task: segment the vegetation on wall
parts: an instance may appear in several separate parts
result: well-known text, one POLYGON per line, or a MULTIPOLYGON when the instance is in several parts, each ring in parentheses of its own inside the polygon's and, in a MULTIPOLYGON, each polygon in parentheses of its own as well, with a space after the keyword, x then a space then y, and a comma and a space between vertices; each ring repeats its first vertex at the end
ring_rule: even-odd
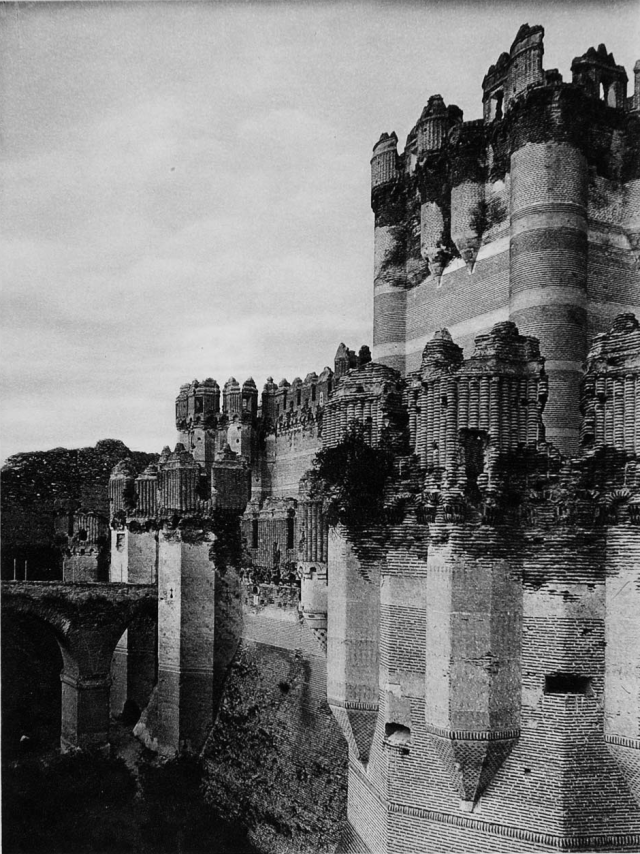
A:
POLYGON ((236 510, 226 510, 217 508, 212 514, 211 529, 215 536, 215 540, 210 550, 210 558, 214 563, 217 570, 223 573, 230 567, 239 568, 250 563, 250 557, 243 548, 240 520, 240 513, 236 510))
POLYGON ((491 227, 504 221, 507 215, 507 211, 503 202, 498 198, 493 198, 489 200, 481 199, 472 211, 470 217, 470 227, 478 237, 482 237, 491 227))
MULTIPOLYGON (((55 527, 56 514, 72 513, 79 510, 95 513, 107 519, 109 511, 108 482, 113 467, 124 458, 129 458, 134 471, 141 471, 149 464, 157 461, 157 455, 131 451, 120 440, 107 439, 97 442, 96 446, 79 449, 56 448, 52 450, 16 454, 9 458, 2 470, 2 573, 4 578, 12 578, 14 560, 16 561, 18 578, 22 578, 28 562, 29 577, 47 580, 61 576, 61 555, 68 542, 55 527)), ((135 489, 129 497, 135 507, 135 489)))
POLYGON ((128 457, 136 470, 140 471, 149 464, 157 461, 157 454, 130 451, 120 440, 106 439, 97 442, 95 446, 78 449, 57 448, 49 451, 22 453, 10 457, 2 469, 2 509, 19 504, 24 506, 45 501, 55 502, 58 507, 66 506, 65 502, 76 502, 87 509, 108 512, 108 500, 107 489, 111 471, 118 462, 128 457))
POLYGON ((375 447, 367 442, 363 424, 353 423, 346 432, 343 441, 336 446, 322 449, 316 455, 310 477, 310 487, 313 494, 324 499, 327 520, 330 525, 342 524, 354 533, 365 528, 386 522, 385 489, 393 476, 394 468, 394 456, 388 442, 384 439, 375 447))

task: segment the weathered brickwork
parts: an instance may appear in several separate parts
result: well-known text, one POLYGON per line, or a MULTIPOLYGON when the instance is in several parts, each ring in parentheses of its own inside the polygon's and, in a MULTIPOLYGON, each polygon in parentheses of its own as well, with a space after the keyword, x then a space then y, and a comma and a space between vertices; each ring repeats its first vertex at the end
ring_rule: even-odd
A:
POLYGON ((638 115, 626 95, 626 74, 605 51, 588 53, 574 61, 572 83, 563 83, 558 71, 543 71, 543 29, 522 27, 511 48, 490 71, 484 81, 484 115, 481 121, 463 122, 461 111, 433 95, 399 155, 396 136, 385 134, 374 148, 372 163, 372 205, 376 219, 375 241, 374 358, 400 371, 415 370, 427 336, 445 324, 466 349, 474 336, 501 320, 513 319, 523 334, 537 336, 548 363, 548 375, 553 378, 545 418, 549 438, 565 453, 577 451, 579 373, 593 335, 605 329, 612 316, 637 304, 640 279, 638 268, 638 115), (421 199, 421 251, 427 267, 421 279, 410 265, 415 191, 421 199))

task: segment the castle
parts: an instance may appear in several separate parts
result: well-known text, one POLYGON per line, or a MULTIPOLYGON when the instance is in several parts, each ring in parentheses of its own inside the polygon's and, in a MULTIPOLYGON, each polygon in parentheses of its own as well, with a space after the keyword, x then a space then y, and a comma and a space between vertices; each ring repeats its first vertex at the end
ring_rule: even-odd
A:
MULTIPOLYGON (((627 96, 627 74, 602 45, 573 60, 571 83, 543 65, 543 28, 524 26, 483 79, 483 118, 464 122, 461 110, 433 94, 399 154, 397 135, 384 133, 372 151, 371 174, 375 240, 373 352, 338 347, 333 368, 280 384, 206 380, 182 386, 176 401, 177 445, 137 477, 125 461, 111 475, 111 580, 158 586, 158 626, 132 626, 120 642, 113 660, 112 707, 133 700, 144 710, 136 731, 151 747, 165 753, 199 749, 211 726, 224 670, 241 639, 306 651, 326 681, 326 699, 349 746, 348 828, 341 850, 352 852, 567 850, 637 850, 640 846, 640 343, 640 152, 640 62, 636 64, 634 93, 627 96), (354 423, 373 447, 384 441, 394 452, 394 473, 384 497, 386 512, 370 529, 328 524, 322 499, 310 488, 308 475, 318 450, 338 447, 354 423), (221 532, 207 521, 234 520, 240 525, 244 565, 219 571, 221 532)), ((73 556, 68 576, 91 578, 92 557, 73 556)))

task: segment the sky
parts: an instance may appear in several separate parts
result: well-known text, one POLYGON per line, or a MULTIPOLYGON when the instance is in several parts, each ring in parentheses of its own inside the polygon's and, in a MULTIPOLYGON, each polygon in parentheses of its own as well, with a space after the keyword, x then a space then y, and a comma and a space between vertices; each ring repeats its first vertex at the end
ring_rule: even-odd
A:
POLYGON ((488 68, 511 43, 521 23, 545 26, 545 68, 558 68, 569 80, 571 59, 602 41, 626 69, 633 87, 633 64, 640 55, 640 5, 636 2, 434 2, 169 2, 6 3, 0 6, 0 124, 2 132, 0 270, 0 460, 18 452, 93 445, 100 438, 118 438, 135 450, 156 451, 175 441, 174 400, 180 385, 195 378, 254 378, 260 389, 268 376, 290 380, 330 365, 341 340, 354 349, 372 340, 373 217, 370 208, 370 151, 382 132, 395 130, 402 143, 432 93, 460 106, 467 120, 481 117, 481 81, 488 68))

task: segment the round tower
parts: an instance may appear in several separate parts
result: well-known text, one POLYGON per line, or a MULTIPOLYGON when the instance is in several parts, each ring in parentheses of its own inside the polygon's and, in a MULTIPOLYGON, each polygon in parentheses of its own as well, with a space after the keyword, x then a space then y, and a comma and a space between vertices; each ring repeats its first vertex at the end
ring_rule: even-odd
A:
POLYGON ((258 405, 258 391, 254 380, 250 376, 244 383, 242 387, 242 406, 243 412, 248 414, 251 417, 256 417, 258 405))
POLYGON ((444 153, 450 128, 462 122, 462 111, 455 105, 447 106, 440 95, 433 95, 429 99, 417 125, 417 154, 420 165, 420 224, 421 228, 420 241, 421 256, 428 262, 429 274, 439 281, 443 271, 451 257, 450 245, 451 241, 450 229, 451 211, 450 188, 444 153))
POLYGON ((220 410, 220 387, 216 380, 212 378, 206 378, 199 386, 195 394, 195 409, 196 415, 200 415, 202 420, 206 422, 213 416, 217 415, 220 410))
POLYGON ((547 439, 568 455, 577 452, 580 425, 579 394, 582 366, 587 354, 587 217, 588 180, 587 162, 578 142, 587 136, 582 124, 584 113, 581 93, 564 88, 534 90, 527 100, 525 109, 513 111, 511 130, 510 298, 509 312, 522 334, 536 336, 539 340, 549 379, 549 395, 544 418, 547 439))
POLYGON ((135 474, 133 464, 128 458, 119 462, 112 470, 109 481, 110 514, 112 518, 116 513, 122 512, 129 513, 134 509, 134 494, 135 474))
POLYGON ((223 394, 223 411, 230 419, 235 415, 240 415, 242 408, 242 395, 240 385, 234 377, 230 377, 224 385, 223 394))
POLYGON ((485 129, 483 120, 463 123, 452 131, 451 140, 452 147, 451 170, 451 238, 471 274, 482 242, 483 232, 483 220, 485 215, 486 143, 485 129))
POLYGON ((200 469, 193 457, 181 443, 177 443, 174 451, 167 460, 158 479, 158 503, 163 512, 182 513, 191 512, 196 509, 198 501, 198 484, 200 476, 200 469))
POLYGON ((157 492, 158 480, 158 469, 157 465, 150 464, 136 479, 135 486, 137 497, 136 513, 147 518, 155 517, 157 512, 158 496, 157 492))
POLYGON ((272 377, 268 377, 263 389, 262 396, 262 412, 263 418, 268 418, 273 420, 275 417, 275 396, 277 391, 277 387, 272 377))
POLYGON ((420 158, 431 152, 441 149, 445 142, 448 128, 448 112, 444 101, 441 95, 437 94, 430 97, 422 113, 417 125, 417 153, 420 158))
POLYGON ((406 261, 405 194, 402 182, 397 151, 397 137, 395 133, 389 134, 384 133, 374 147, 371 165, 372 208, 375 215, 374 246, 374 320, 373 343, 375 360, 403 372, 405 368, 406 292, 406 261))
POLYGON ((290 384, 284 377, 279 383, 275 395, 275 416, 276 420, 288 410, 290 402, 290 393, 289 395, 290 384))

